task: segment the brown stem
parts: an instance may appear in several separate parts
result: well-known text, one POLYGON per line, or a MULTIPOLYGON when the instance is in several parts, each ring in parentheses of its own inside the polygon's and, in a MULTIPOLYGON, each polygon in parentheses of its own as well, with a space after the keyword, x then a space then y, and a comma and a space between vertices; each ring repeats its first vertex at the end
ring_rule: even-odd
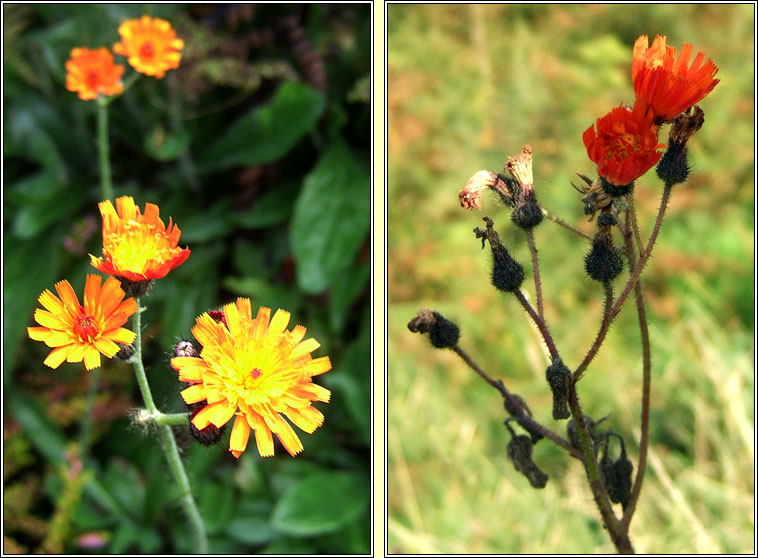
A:
POLYGON ((509 405, 514 409, 520 410, 520 414, 515 417, 521 425, 528 430, 537 432, 567 450, 569 454, 578 459, 581 459, 581 454, 577 449, 573 447, 569 441, 537 422, 527 414, 518 402, 500 380, 495 380, 484 371, 458 344, 450 348, 471 368, 483 379, 489 384, 500 392, 504 399, 508 401, 509 405))
POLYGON ((585 422, 576 391, 576 384, 572 382, 569 392, 569 405, 574 419, 578 427, 584 457, 583 461, 591 490, 604 524, 619 554, 634 554, 634 550, 628 535, 628 531, 619 521, 613 511, 608 494, 601 479, 593 447, 593 442, 585 422))
MULTIPOLYGON (((643 359, 643 374, 641 416, 640 454, 636 476, 631 492, 630 497, 620 523, 627 529, 635 512, 646 470, 646 466, 649 437, 650 398, 651 386, 651 351, 648 327, 641 280, 635 286, 635 299, 641 336, 643 359)), ((629 233, 625 238, 626 250, 630 268, 634 268, 635 260, 634 248, 629 233)), ((630 224, 636 236, 640 236, 634 211, 627 211, 626 220, 628 231, 630 224)))
POLYGON ((526 233, 527 238, 532 258, 534 280, 535 282, 535 291, 537 303, 537 309, 539 317, 544 321, 544 313, 542 291, 540 276, 538 254, 534 238, 533 232, 530 228, 526 233))
POLYGON ((597 353, 611 324, 612 320, 611 312, 613 301, 613 288, 610 281, 603 283, 605 294, 605 299, 603 316, 600 328, 590 349, 583 360, 577 368, 573 375, 574 382, 578 381, 597 353))
POLYGON ((578 235, 590 241, 593 241, 593 236, 571 225, 565 221, 543 207, 541 208, 543 215, 557 224, 578 235))
POLYGON ((558 351, 544 321, 537 313, 520 290, 517 290, 513 293, 524 309, 532 319, 540 332, 543 339, 550 353, 552 360, 555 360, 559 355, 558 351))

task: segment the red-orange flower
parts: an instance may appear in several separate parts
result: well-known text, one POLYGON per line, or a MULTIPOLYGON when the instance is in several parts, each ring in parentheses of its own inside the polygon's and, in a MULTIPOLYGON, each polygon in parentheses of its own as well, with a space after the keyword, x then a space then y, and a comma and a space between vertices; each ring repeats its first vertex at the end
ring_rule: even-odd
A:
POLYGON ((97 258, 91 255, 91 264, 101 272, 122 277, 135 282, 161 278, 186 261, 190 254, 190 250, 177 247, 181 232, 171 219, 167 228, 159 216, 159 207, 148 202, 143 215, 130 196, 122 196, 116 200, 116 210, 110 200, 99 203, 99 207, 103 220, 102 234, 103 240, 103 258, 97 258))
POLYGON ((685 42, 677 60, 677 48, 666 45, 666 37, 656 36, 651 47, 648 46, 648 35, 643 35, 636 40, 633 51, 632 77, 637 98, 644 101, 654 113, 658 124, 670 120, 703 99, 716 85, 720 80, 713 78, 719 69, 710 59, 706 60, 704 53, 698 52, 691 65, 688 64, 694 47, 685 42))
POLYGON ((125 68, 121 65, 114 64, 113 55, 105 48, 91 50, 86 48, 74 48, 70 54, 70 59, 64 64, 67 71, 66 82, 66 89, 78 93, 80 100, 92 100, 97 98, 99 94, 109 96, 121 93, 123 89, 121 78, 125 68))
POLYGON ((191 424, 201 430, 212 424, 220 428, 235 416, 230 441, 230 451, 237 459, 247 446, 251 430, 255 433, 256 444, 261 457, 274 456, 273 432, 293 457, 304 449, 296 433, 284 417, 306 433, 313 433, 323 422, 323 414, 311 405, 312 401, 329 402, 330 391, 312 382, 312 377, 329 371, 332 366, 328 357, 311 358, 310 353, 320 346, 314 338, 303 340, 306 329, 299 325, 287 332, 290 313, 279 309, 272 317, 270 308, 261 307, 253 320, 250 299, 240 298, 234 303, 223 307, 224 320, 217 320, 208 313, 202 314, 191 332, 203 347, 199 357, 181 356, 172 358, 171 365, 179 374, 179 381, 194 384, 181 392, 187 405, 207 400, 207 405, 194 416, 191 424))
POLYGON ((54 349, 45 360, 45 364, 55 369, 63 362, 84 362, 87 369, 91 370, 101 365, 100 353, 111 359, 121 349, 116 343, 131 344, 137 335, 133 332, 121 327, 138 308, 134 298, 124 299, 125 294, 116 278, 110 276, 101 288, 102 277, 94 274, 87 276, 84 293, 84 304, 80 305, 77 296, 68 281, 61 281, 55 285, 60 299, 49 290, 45 290, 38 300, 47 310, 35 310, 35 320, 43 327, 27 327, 30 339, 42 341, 54 349))
POLYGON ((128 20, 120 25, 118 31, 121 37, 121 42, 114 44, 113 50, 117 53, 128 57, 129 64, 138 72, 158 78, 162 78, 167 70, 179 68, 181 55, 178 51, 184 48, 183 40, 176 37, 176 33, 168 21, 143 15, 140 19, 128 20))
POLYGON ((612 184, 618 186, 627 185, 642 175, 658 162, 663 152, 656 150, 666 145, 658 142, 657 133, 658 127, 653 124, 653 114, 646 110, 645 104, 638 101, 631 110, 623 105, 619 106, 597 121, 597 133, 594 126, 590 126, 583 134, 583 139, 589 158, 598 166, 598 174, 612 184))

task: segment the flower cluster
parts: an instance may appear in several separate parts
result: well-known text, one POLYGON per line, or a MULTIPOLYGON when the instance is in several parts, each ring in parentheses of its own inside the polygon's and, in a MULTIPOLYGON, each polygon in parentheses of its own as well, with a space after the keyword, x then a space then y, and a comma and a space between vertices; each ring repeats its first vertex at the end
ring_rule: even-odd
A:
POLYGON ((657 142, 658 126, 692 107, 709 93, 719 81, 713 78, 718 69, 710 59, 706 60, 702 51, 697 54, 690 66, 689 61, 693 46, 685 42, 678 59, 676 48, 666 45, 666 37, 657 36, 650 47, 647 35, 637 38, 633 50, 632 77, 636 99, 632 108, 619 106, 597 121, 597 130, 592 125, 583 133, 583 140, 589 157, 598 167, 598 173, 610 186, 623 187, 629 185, 655 165, 663 155, 659 149, 666 146, 657 142))
MULTIPOLYGON (((184 47, 183 41, 179 39, 168 21, 143 15, 140 19, 130 20, 121 24, 118 30, 122 41, 113 45, 113 52, 127 57, 129 64, 138 72, 161 79, 167 70, 178 68, 181 58, 180 50, 184 47)), ((76 92, 82 100, 96 100, 99 95, 110 96, 122 93, 124 88, 121 78, 124 72, 124 66, 114 63, 113 54, 105 47, 94 49, 79 47, 73 49, 65 66, 67 71, 66 87, 69 91, 76 92)))
POLYGON ((134 298, 123 298, 135 292, 129 288, 130 281, 144 281, 162 277, 186 260, 191 251, 177 248, 180 231, 170 223, 167 229, 160 219, 158 207, 148 203, 143 216, 131 197, 124 196, 116 200, 118 215, 109 200, 101 203, 100 208, 103 219, 103 259, 90 256, 93 267, 112 276, 103 285, 101 276, 88 274, 84 294, 84 302, 81 306, 69 281, 62 281, 55 285, 59 298, 46 289, 39 297, 39 302, 47 310, 37 309, 34 318, 41 327, 28 327, 30 339, 42 341, 54 349, 43 363, 55 369, 64 361, 83 362, 89 371, 101 365, 100 354, 112 359, 121 349, 118 344, 131 345, 137 334, 121 327, 138 309, 134 298))

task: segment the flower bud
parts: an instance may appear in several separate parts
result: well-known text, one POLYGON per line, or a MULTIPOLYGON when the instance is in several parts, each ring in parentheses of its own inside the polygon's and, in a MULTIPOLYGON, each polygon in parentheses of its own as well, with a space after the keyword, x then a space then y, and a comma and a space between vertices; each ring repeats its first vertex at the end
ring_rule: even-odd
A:
POLYGON ((493 256, 493 266, 491 274, 491 280, 493 285, 499 290, 506 292, 513 292, 519 289, 524 279, 524 274, 523 267, 511 257, 507 250, 500 241, 498 234, 494 231, 493 222, 488 216, 483 218, 487 225, 486 231, 478 228, 474 229, 476 236, 482 239, 482 248, 484 248, 485 240, 489 241, 493 256))
POLYGON ((450 348, 456 346, 460 337, 460 328, 454 323, 445 318, 440 314, 434 311, 421 309, 416 316, 408 324, 408 328, 411 332, 424 334, 429 332, 429 338, 432 344, 436 348, 450 348))
POLYGON ((585 269, 588 275, 593 279, 602 283, 610 282, 622 272, 623 268, 623 261, 620 252, 613 244, 609 226, 605 225, 598 232, 594 238, 592 247, 590 251, 585 257, 585 269))
POLYGON ((633 465, 627 456, 623 439, 617 434, 613 432, 608 432, 618 438, 621 444, 621 452, 617 460, 612 461, 608 453, 608 443, 606 443, 603 456, 600 463, 603 477, 603 481, 611 501, 615 503, 620 503, 624 509, 628 504, 631 493, 633 465))
POLYGON ((690 169, 687 159, 687 143, 690 137, 696 133, 702 126, 704 122, 704 113, 698 106, 694 106, 692 114, 689 109, 675 118, 670 130, 667 150, 663 155, 656 168, 657 175, 667 184, 672 185, 686 182, 690 169))
POLYGON ((516 470, 526 476, 533 488, 544 488, 548 480, 548 476, 532 461, 532 443, 529 437, 525 435, 518 435, 512 437, 507 446, 507 453, 508 457, 513 463, 516 470))
POLYGON ((552 415, 555 420, 565 419, 571 416, 568 402, 569 396, 569 391, 572 379, 572 375, 569 369, 565 365, 560 357, 556 357, 546 371, 546 377, 553 395, 553 406, 552 415))
POLYGON ((130 359, 135 352, 135 348, 132 344, 128 345, 116 342, 119 347, 119 351, 116 353, 115 358, 125 361, 130 359))
POLYGON ((199 357, 200 352, 195 345, 191 340, 181 340, 174 346, 173 355, 175 357, 185 356, 186 357, 199 357))
POLYGON ((149 291, 153 284, 153 280, 133 281, 124 277, 116 276, 116 278, 120 281, 126 297, 131 297, 138 298, 144 296, 149 291))
POLYGON ((220 441, 223 435, 226 425, 227 424, 222 425, 220 428, 211 423, 203 429, 199 429, 192 423, 192 419, 204 408, 207 406, 207 402, 203 401, 204 402, 194 403, 187 406, 190 408, 189 423, 192 436, 199 442, 206 446, 214 445, 220 441))

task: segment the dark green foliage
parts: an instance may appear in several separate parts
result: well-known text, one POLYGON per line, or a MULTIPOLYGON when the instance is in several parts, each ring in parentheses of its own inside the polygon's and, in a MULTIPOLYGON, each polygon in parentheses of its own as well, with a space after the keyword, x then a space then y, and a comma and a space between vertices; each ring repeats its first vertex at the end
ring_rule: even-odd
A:
MULTIPOLYGON (((64 364, 55 372, 42 364, 50 349, 27 339, 39 293, 66 278, 81 297, 86 273, 96 273, 87 254, 101 255, 99 203, 101 199, 96 137, 96 106, 65 90, 65 63, 72 48, 110 46, 118 40, 117 25, 144 13, 170 21, 185 42, 181 66, 160 80, 144 76, 108 107, 111 162, 115 195, 131 195, 142 209, 146 202, 158 204, 165 223, 171 217, 181 230, 180 246, 192 250, 187 262, 159 281, 143 299, 143 358, 155 401, 163 412, 185 411, 176 374, 168 362, 176 340, 190 337, 197 316, 242 296, 251 297, 253 307, 285 308, 321 345, 313 357, 329 355, 334 369, 315 381, 333 391, 330 404, 315 403, 326 419, 314 435, 299 434, 306 450, 293 460, 277 442, 275 458, 260 459, 253 440, 238 461, 227 452, 229 432, 211 449, 194 442, 187 427, 175 427, 192 488, 208 529, 211 552, 234 554, 299 551, 308 554, 365 553, 369 547, 371 362, 370 357, 370 103, 364 92, 370 71, 370 5, 5 5, 4 240, 4 377, 8 419, 32 445, 35 459, 19 471, 45 485, 65 458, 66 441, 78 439, 87 379, 83 364, 64 364)), ((63 547, 66 553, 80 553, 77 536, 95 530, 105 532, 104 553, 191 553, 187 522, 155 435, 130 427, 125 410, 143 405, 129 365, 105 358, 86 469, 96 474, 85 488, 63 547)), ((42 528, 53 514, 57 491, 47 490, 35 507, 42 528)), ((6 534, 22 548, 35 553, 39 540, 6 524, 6 534)), ((133 71, 122 56, 116 57, 128 77, 133 71)))

